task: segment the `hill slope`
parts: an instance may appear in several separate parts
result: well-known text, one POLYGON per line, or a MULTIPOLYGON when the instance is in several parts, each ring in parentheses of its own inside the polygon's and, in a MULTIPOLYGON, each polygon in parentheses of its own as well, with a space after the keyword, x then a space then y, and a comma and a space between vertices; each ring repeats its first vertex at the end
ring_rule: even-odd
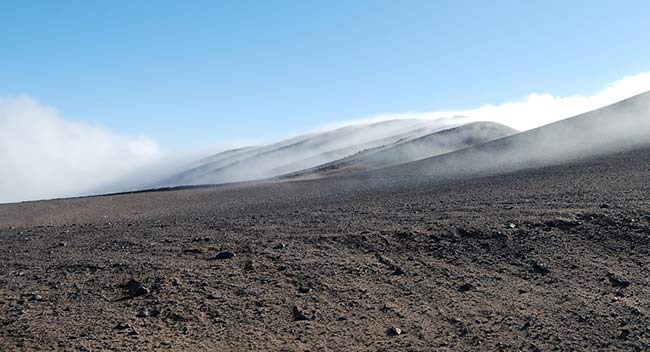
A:
POLYGON ((403 177, 392 183, 373 184, 353 177, 332 177, 315 180, 244 185, 0 205, 0 250, 8 255, 0 256, 0 350, 120 350, 213 351, 217 345, 226 350, 261 350, 432 351, 548 351, 557 350, 642 351, 650 349, 647 318, 650 313, 650 280, 647 274, 650 239, 648 181, 650 147, 638 151, 481 178, 440 182, 439 178, 403 177), (224 249, 236 254, 232 259, 210 260, 224 249), (393 337, 389 328, 398 327, 403 334, 393 337))
POLYGON ((401 177, 405 175, 415 175, 419 177, 428 177, 449 178, 463 175, 492 174, 528 168, 560 164, 566 162, 619 152, 650 145, 650 91, 600 109, 521 133, 470 148, 401 165, 380 170, 373 174, 367 173, 362 177, 401 177))
POLYGON ((213 187, 0 205, 0 251, 7 254, 0 257, 0 350, 167 350, 212 351, 217 346, 229 350, 269 350, 552 351, 649 351, 650 280, 647 274, 650 240, 648 173, 650 169, 649 94, 644 94, 599 110, 537 129, 447 154, 379 170, 312 180, 234 184, 213 187), (226 249, 235 255, 216 259, 226 249))
POLYGON ((461 118, 430 121, 422 120, 394 120, 362 125, 349 126, 321 133, 308 134, 265 146, 248 148, 220 153, 197 162, 197 166, 179 173, 158 183, 157 186, 166 186, 221 183, 252 180, 270 177, 311 167, 338 159, 362 150, 396 142, 401 139, 413 139, 437 130, 457 125, 461 118))
POLYGON ((377 169, 409 162, 466 148, 511 135, 518 131, 503 125, 491 122, 476 122, 431 133, 417 138, 407 139, 402 139, 390 144, 364 150, 344 158, 309 169, 289 174, 281 177, 287 179, 322 177, 367 170, 377 169))

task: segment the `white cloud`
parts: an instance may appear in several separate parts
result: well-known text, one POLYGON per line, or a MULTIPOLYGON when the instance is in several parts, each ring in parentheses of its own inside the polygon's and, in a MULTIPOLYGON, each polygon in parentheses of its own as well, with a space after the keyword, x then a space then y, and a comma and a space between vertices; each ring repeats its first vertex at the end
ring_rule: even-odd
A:
POLYGON ((474 109, 425 112, 391 113, 376 116, 361 120, 345 122, 335 125, 339 126, 366 123, 394 119, 436 119, 457 116, 465 116, 472 120, 482 120, 499 122, 520 130, 526 130, 538 127, 563 119, 571 117, 612 104, 638 94, 650 91, 650 71, 633 76, 627 77, 612 83, 595 94, 591 95, 576 95, 563 97, 545 93, 533 93, 519 101, 505 103, 494 105, 484 105, 474 109))
POLYGON ((66 196, 81 195, 91 191, 96 187, 160 158, 161 154, 156 143, 148 138, 121 136, 102 127, 90 125, 86 123, 62 119, 54 109, 41 105, 31 97, 15 97, 0 98, 0 202, 18 201, 66 196))
MULTIPOLYGON (((64 119, 53 109, 42 105, 29 96, 0 98, 0 203, 6 202, 90 194, 102 191, 118 191, 138 189, 155 181, 185 169, 200 157, 213 153, 206 150, 174 155, 163 156, 155 142, 145 137, 122 136, 102 127, 64 119)), ((330 125, 311 132, 320 132, 342 126, 396 119, 429 119, 452 118, 456 123, 480 120, 496 121, 521 130, 530 129, 596 109, 650 90, 650 72, 624 78, 609 85, 593 95, 577 95, 565 97, 534 93, 518 101, 480 107, 466 110, 384 114, 361 120, 330 125)))

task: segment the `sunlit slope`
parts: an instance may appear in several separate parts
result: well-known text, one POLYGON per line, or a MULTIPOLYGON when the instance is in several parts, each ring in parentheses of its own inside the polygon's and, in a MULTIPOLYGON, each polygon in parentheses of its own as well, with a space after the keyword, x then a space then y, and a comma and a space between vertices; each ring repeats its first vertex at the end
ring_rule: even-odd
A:
POLYGON ((477 145, 517 133, 517 131, 504 125, 491 122, 476 122, 435 132, 416 138, 400 140, 394 143, 364 150, 357 153, 329 163, 283 176, 283 178, 309 178, 330 176, 334 175, 382 168, 422 159, 477 145))
POLYGON ((394 143, 398 141, 414 139, 435 131, 460 124, 456 119, 424 120, 405 119, 378 122, 364 125, 354 125, 320 133, 314 133, 291 138, 280 142, 258 147, 252 147, 221 153, 204 159, 196 163, 195 167, 181 171, 156 186, 164 186, 210 184, 261 179, 320 165, 345 157, 363 150, 394 143))
POLYGON ((569 161, 615 153, 650 145, 650 91, 600 109, 560 121, 535 129, 473 147, 402 165, 386 168, 364 176, 401 176, 408 175, 444 178, 483 173, 496 173, 528 168, 559 164, 569 161))

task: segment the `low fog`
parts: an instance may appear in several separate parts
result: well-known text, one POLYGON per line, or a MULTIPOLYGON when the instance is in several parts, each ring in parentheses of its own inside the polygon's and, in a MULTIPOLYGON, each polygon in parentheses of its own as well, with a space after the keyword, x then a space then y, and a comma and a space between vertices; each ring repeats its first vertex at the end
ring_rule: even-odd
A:
MULTIPOLYGON (((650 89, 650 72, 614 82, 597 94, 589 96, 556 97, 546 94, 531 94, 524 101, 485 106, 470 110, 420 114, 387 114, 373 118, 344 124, 340 127, 331 126, 318 132, 258 148, 253 148, 208 162, 169 178, 150 187, 213 184, 269 178, 285 175, 306 175, 313 169, 331 170, 338 163, 346 163, 358 153, 393 147, 401 142, 401 147, 365 158, 364 164, 354 170, 376 168, 415 160, 471 146, 460 141, 448 141, 447 147, 442 147, 431 140, 419 145, 404 142, 424 137, 438 131, 476 121, 492 121, 523 130, 527 130, 609 105, 650 89), (410 151, 412 155, 405 155, 404 151, 410 151)), ((598 141, 579 141, 587 147, 598 141)), ((474 131, 479 141, 480 131, 474 131)))
POLYGON ((84 194, 101 184, 108 182, 126 174, 136 168, 145 166, 160 159, 162 155, 157 144, 150 138, 122 136, 114 133, 107 129, 82 122, 63 119, 54 109, 42 105, 33 99, 25 96, 19 97, 0 98, 0 189, 0 202, 11 202, 36 199, 73 196, 84 194))
MULTIPOLYGON (((421 138, 434 132, 476 121, 491 121, 528 132, 487 144, 484 154, 470 156, 463 151, 436 158, 436 163, 453 164, 459 170, 493 169, 499 166, 532 163, 546 163, 625 148, 647 142, 650 129, 647 98, 637 99, 591 115, 590 119, 580 118, 568 123, 561 122, 544 130, 535 128, 608 105, 640 93, 650 90, 650 73, 644 73, 612 83, 593 95, 561 97, 534 93, 519 101, 483 106, 473 109, 418 113, 385 114, 361 120, 331 125, 281 142, 239 149, 218 154, 202 151, 180 151, 171 155, 163 153, 154 139, 142 136, 124 136, 102 127, 68 119, 54 110, 27 96, 0 98, 0 197, 0 202, 8 202, 125 191, 154 187, 239 181, 270 177, 310 168, 350 156, 365 150, 393 145, 411 139, 421 138), (451 161, 461 155, 464 162, 451 161)), ((431 166, 419 166, 432 175, 431 166)), ((229 141, 214 141, 226 146, 229 141)))
POLYGON ((511 136, 483 144, 475 148, 466 149, 386 169, 372 176, 387 177, 401 177, 405 175, 421 175, 425 177, 439 179, 502 173, 535 167, 548 166, 622 152, 642 147, 650 147, 650 91, 601 109, 511 136))
POLYGON ((417 112, 384 114, 360 120, 344 122, 330 126, 338 126, 369 123, 383 120, 402 119, 427 119, 432 120, 452 116, 466 116, 475 121, 491 121, 501 123, 517 130, 524 131, 539 127, 544 125, 604 107, 645 92, 650 91, 650 71, 625 78, 609 84, 602 89, 592 94, 564 96, 556 96, 546 93, 532 93, 518 101, 507 102, 494 105, 490 104, 470 109, 427 112, 417 112))
POLYGON ((401 139, 410 140, 443 129, 459 125, 463 121, 452 118, 433 120, 396 120, 379 122, 366 125, 348 126, 321 133, 313 133, 266 146, 248 149, 240 152, 231 153, 224 157, 216 156, 207 163, 174 176, 158 184, 152 184, 151 187, 183 185, 212 184, 260 179, 272 177, 308 168, 349 156, 363 150, 397 142, 401 139))
POLYGON ((401 138, 396 142, 358 151, 358 152, 343 158, 308 169, 286 175, 282 178, 294 179, 299 178, 315 178, 383 168, 426 158, 478 145, 514 134, 519 132, 501 124, 490 122, 473 122, 454 127, 437 130, 422 136, 412 136, 408 138, 401 138))

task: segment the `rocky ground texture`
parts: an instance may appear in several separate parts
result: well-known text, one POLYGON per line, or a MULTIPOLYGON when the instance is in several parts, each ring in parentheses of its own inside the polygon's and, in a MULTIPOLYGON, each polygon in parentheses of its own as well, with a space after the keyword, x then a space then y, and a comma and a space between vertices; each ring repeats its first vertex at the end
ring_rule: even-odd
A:
POLYGON ((442 182, 417 176, 378 180, 348 177, 278 183, 237 185, 2 205, 0 215, 0 351, 39 350, 88 351, 115 350, 183 350, 190 351, 241 350, 315 351, 328 350, 369 351, 532 351, 609 350, 642 351, 650 349, 650 150, 645 150, 525 171, 442 182))

